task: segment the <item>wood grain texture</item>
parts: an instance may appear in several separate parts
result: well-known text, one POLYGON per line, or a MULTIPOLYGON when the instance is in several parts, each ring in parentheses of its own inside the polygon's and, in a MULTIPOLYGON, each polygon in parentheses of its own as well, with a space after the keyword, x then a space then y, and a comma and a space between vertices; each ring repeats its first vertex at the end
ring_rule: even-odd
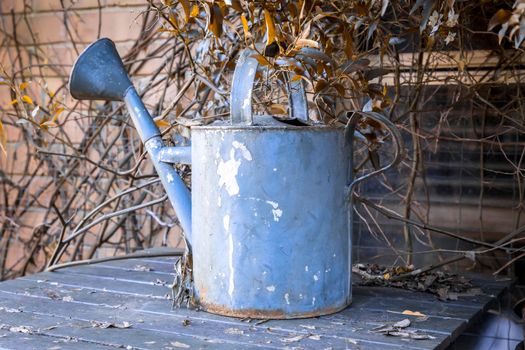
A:
POLYGON ((305 349, 339 348, 360 349, 443 349, 486 309, 508 285, 510 281, 497 281, 484 277, 476 281, 487 294, 448 302, 438 301, 433 295, 388 288, 354 286, 352 306, 337 314, 318 318, 294 320, 276 320, 260 323, 256 321, 224 317, 194 310, 171 308, 170 291, 174 258, 157 258, 152 259, 133 259, 67 268, 51 273, 42 273, 0 283, 0 347, 11 349, 48 348, 52 349, 85 348, 174 349, 180 348, 241 349, 282 349, 295 347, 305 349), (369 331, 379 325, 399 321, 408 317, 412 322, 410 328, 431 335, 435 339, 421 340, 408 340, 369 331), (425 321, 401 314, 404 310, 419 311, 429 316, 425 321), (102 328, 103 324, 122 325, 130 323, 130 328, 102 328))

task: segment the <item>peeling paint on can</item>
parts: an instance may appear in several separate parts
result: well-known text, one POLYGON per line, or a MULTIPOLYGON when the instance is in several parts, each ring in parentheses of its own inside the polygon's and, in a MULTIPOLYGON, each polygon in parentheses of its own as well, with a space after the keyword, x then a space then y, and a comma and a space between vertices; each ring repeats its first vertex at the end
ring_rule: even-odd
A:
POLYGON ((239 193, 239 187, 236 176, 237 176, 241 161, 235 159, 234 150, 232 149, 230 153, 230 159, 225 162, 222 158, 220 161, 217 168, 217 174, 220 176, 218 184, 219 188, 224 187, 230 196, 233 196, 239 193))
POLYGON ((344 189, 348 182, 348 175, 343 169, 348 163, 350 152, 346 146, 343 128, 317 127, 282 127, 230 126, 224 124, 217 126, 200 126, 192 128, 192 183, 194 248, 193 254, 196 303, 205 310, 226 315, 244 315, 263 318, 286 318, 322 315, 343 308, 351 302, 349 263, 351 246, 348 234, 347 205, 344 189), (199 161, 203 156, 209 161, 203 163, 199 161), (333 269, 330 274, 323 273, 328 268, 333 269), (223 272, 225 277, 214 278, 223 272), (334 150, 327 155, 326 148, 334 150), (207 269, 212 264, 213 272, 207 269), (199 293, 202 287, 206 294, 199 293))
POLYGON ((252 156, 250 152, 245 145, 237 141, 233 141, 232 144, 233 147, 240 150, 243 157, 245 159, 249 161, 251 161, 253 160, 252 156))

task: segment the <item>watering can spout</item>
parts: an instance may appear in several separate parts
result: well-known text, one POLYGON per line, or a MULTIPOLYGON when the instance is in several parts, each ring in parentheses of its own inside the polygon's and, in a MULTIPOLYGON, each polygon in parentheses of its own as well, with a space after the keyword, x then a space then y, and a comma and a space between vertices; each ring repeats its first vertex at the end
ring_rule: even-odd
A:
POLYGON ((183 147, 166 147, 162 139, 161 134, 153 119, 147 110, 130 80, 123 63, 114 44, 110 39, 104 38, 98 40, 87 47, 77 59, 70 74, 69 89, 71 94, 75 99, 94 100, 124 101, 139 135, 149 154, 179 220, 185 236, 187 247, 191 250, 191 194, 184 182, 175 169, 170 163, 177 159, 184 163, 188 163, 191 157, 189 148, 183 147))

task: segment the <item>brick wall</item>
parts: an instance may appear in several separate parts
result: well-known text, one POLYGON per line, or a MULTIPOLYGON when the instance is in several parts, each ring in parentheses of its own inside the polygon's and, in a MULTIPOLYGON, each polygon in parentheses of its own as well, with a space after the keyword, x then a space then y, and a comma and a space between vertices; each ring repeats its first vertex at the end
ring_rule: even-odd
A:
MULTIPOLYGON (((36 248, 32 243, 40 225, 51 222, 50 212, 51 196, 56 190, 56 180, 61 178, 60 169, 63 159, 52 158, 42 161, 42 157, 34 156, 38 148, 48 151, 71 153, 86 137, 85 132, 91 120, 83 115, 88 113, 87 104, 78 105, 71 99, 65 85, 73 62, 78 55, 88 44, 101 37, 110 37, 117 45, 118 52, 123 55, 131 48, 142 32, 143 18, 147 2, 143 0, 64 0, 62 5, 60 0, 1 0, 0 5, 0 63, 7 76, 14 76, 16 86, 23 82, 30 83, 23 93, 29 95, 35 104, 24 106, 29 114, 38 105, 45 107, 51 96, 67 109, 60 114, 58 121, 61 127, 45 130, 22 122, 15 117, 14 108, 10 103, 14 97, 9 85, 0 85, 0 117, 7 135, 7 156, 0 155, 0 182, 2 186, 0 225, 13 219, 6 216, 7 209, 18 207, 11 228, 14 234, 0 242, 0 255, 7 254, 6 266, 21 269, 20 257, 39 250, 28 271, 41 264, 51 252, 58 234, 56 221, 46 232, 47 237, 36 248), (18 204, 16 185, 27 187, 18 204), (56 137, 64 138, 72 146, 65 151, 56 137), (28 140, 33 138, 40 140, 38 144, 28 140)), ((98 255, 114 254, 124 231, 120 229, 107 246, 98 251, 98 255)), ((63 183, 64 194, 78 186, 84 173, 72 173, 63 183)), ((145 76, 157 67, 154 58, 134 76, 145 76)), ((76 201, 74 214, 79 215, 93 208, 93 204, 85 205, 76 201)), ((179 231, 176 227, 169 231, 168 239, 172 245, 180 241, 179 231)), ((95 227, 85 238, 86 247, 92 246, 99 231, 95 227)), ((109 139, 118 134, 119 129, 109 126, 101 131, 109 139)), ((92 160, 99 161, 101 152, 90 150, 85 154, 92 160)), ((67 198, 55 198, 53 203, 62 208, 67 202, 67 198)), ((156 237, 151 245, 160 245, 156 237)), ((106 158, 119 156, 109 153, 106 158)), ((101 188, 106 179, 99 180, 101 188)), ((94 198, 83 198, 88 202, 94 198)), ((155 32, 156 26, 149 29, 155 32)))

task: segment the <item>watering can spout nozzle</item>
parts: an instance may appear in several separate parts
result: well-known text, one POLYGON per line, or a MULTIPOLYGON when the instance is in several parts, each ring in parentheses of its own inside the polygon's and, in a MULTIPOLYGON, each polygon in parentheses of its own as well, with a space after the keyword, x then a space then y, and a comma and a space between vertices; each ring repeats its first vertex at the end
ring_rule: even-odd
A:
POLYGON ((97 100, 124 101, 138 133, 148 152, 177 215, 183 229, 188 247, 191 248, 191 196, 188 189, 173 166, 160 160, 159 153, 165 146, 160 132, 153 119, 147 110, 130 80, 126 70, 113 42, 109 39, 104 38, 98 40, 87 47, 77 59, 70 74, 69 87, 70 93, 75 99, 84 100, 97 100))
POLYGON ((69 81, 69 89, 72 96, 77 99, 82 100, 99 100, 122 101, 127 91, 132 85, 122 61, 116 49, 115 45, 110 39, 102 38, 88 46, 77 59, 72 69, 69 81))

